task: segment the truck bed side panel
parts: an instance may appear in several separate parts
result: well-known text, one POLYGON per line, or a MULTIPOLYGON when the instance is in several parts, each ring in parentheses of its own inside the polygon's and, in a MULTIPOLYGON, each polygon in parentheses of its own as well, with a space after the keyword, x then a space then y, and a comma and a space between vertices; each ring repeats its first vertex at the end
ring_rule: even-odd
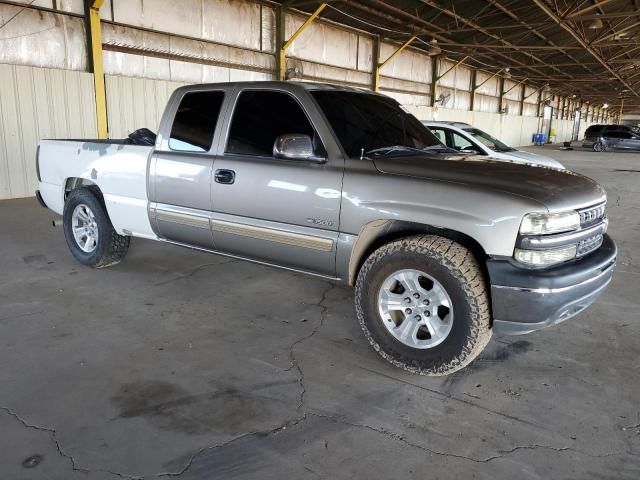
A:
POLYGON ((157 238, 150 225, 148 211, 147 175, 149 158, 154 147, 92 142, 41 140, 40 145, 40 155, 39 159, 41 180, 40 191, 47 206, 61 215, 64 207, 64 188, 68 178, 80 178, 85 179, 97 185, 103 194, 108 214, 117 233, 153 239, 157 238))

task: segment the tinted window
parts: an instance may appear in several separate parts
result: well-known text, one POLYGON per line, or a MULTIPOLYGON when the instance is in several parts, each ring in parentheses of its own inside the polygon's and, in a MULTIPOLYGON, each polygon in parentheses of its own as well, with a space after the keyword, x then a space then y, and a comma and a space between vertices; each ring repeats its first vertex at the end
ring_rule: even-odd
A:
POLYGON ((601 131, 604 128, 600 125, 594 125, 589 127, 588 127, 585 132, 586 137, 587 136, 595 136, 600 135, 601 131))
POLYGON ((271 91, 246 91, 241 93, 238 99, 233 116, 226 151, 230 153, 263 156, 272 156, 274 143, 277 137, 284 134, 306 134, 313 138, 316 144, 319 142, 309 121, 302 108, 293 97, 286 93, 271 91))
POLYGON ((224 92, 214 91, 212 92, 197 92, 187 93, 182 99, 178 108, 171 131, 169 142, 169 148, 173 150, 196 152, 205 152, 210 150, 216 125, 224 97, 224 92))
POLYGON ((394 99, 380 95, 343 91, 316 90, 311 92, 318 103, 346 153, 349 157, 360 157, 361 151, 365 152, 379 148, 394 146, 403 146, 419 149, 441 144, 431 131, 412 115, 404 111, 394 99))
POLYGON ((617 129, 619 130, 608 130, 606 136, 609 138, 627 139, 631 139, 633 135, 629 132, 625 130, 617 129))

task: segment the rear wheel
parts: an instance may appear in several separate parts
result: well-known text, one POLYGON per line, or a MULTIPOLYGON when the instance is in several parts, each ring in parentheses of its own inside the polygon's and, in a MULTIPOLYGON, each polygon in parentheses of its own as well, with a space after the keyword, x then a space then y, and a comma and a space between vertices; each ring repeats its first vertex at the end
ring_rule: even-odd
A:
POLYGON ((389 362, 408 371, 425 375, 447 375, 467 365, 484 349, 491 336, 489 302, 484 275, 472 253, 461 245, 448 239, 432 235, 419 235, 392 242, 375 251, 364 263, 356 283, 356 310, 365 335, 376 351, 389 362))
POLYGON ((89 188, 80 188, 73 191, 69 194, 64 207, 63 218, 63 228, 67 244, 73 256, 80 262, 86 265, 98 268, 110 266, 119 263, 127 253, 130 241, 130 237, 117 234, 111 223, 101 198, 98 193, 89 188))

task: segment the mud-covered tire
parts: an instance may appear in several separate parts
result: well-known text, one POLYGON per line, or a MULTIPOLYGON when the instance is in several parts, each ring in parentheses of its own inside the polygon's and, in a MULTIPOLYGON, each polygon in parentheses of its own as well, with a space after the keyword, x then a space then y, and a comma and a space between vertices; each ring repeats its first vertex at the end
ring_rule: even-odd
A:
POLYGON ((480 354, 491 338, 489 294, 483 272, 473 254, 463 246, 449 239, 433 235, 417 235, 391 242, 374 251, 367 259, 359 272, 356 283, 355 300, 357 315, 365 335, 375 350, 390 363, 413 373, 437 376, 450 374, 464 367, 480 354), (453 311, 453 318, 451 330, 440 344, 424 349, 410 347, 395 338, 384 325, 378 309, 378 296, 383 283, 388 276, 403 269, 419 269, 434 278, 443 286, 451 300, 453 311))
POLYGON ((79 188, 70 192, 66 200, 63 213, 63 228, 66 241, 71 254, 82 264, 96 268, 103 268, 117 264, 125 257, 129 247, 130 237, 119 235, 114 229, 109 218, 100 193, 90 188, 79 188), (73 211, 80 205, 85 205, 92 212, 97 228, 97 239, 94 250, 88 252, 83 250, 73 234, 73 211))

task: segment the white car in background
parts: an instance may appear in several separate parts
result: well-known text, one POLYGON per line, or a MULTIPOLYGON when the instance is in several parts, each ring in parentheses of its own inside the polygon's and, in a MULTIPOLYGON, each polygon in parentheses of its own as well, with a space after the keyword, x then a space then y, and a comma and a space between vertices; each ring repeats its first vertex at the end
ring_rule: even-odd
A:
POLYGON ((499 140, 487 133, 466 123, 460 122, 450 122, 422 121, 423 124, 431 130, 441 142, 449 147, 464 153, 470 153, 490 156, 497 159, 545 166, 560 169, 566 169, 560 162, 552 158, 519 150, 508 146, 499 140))

